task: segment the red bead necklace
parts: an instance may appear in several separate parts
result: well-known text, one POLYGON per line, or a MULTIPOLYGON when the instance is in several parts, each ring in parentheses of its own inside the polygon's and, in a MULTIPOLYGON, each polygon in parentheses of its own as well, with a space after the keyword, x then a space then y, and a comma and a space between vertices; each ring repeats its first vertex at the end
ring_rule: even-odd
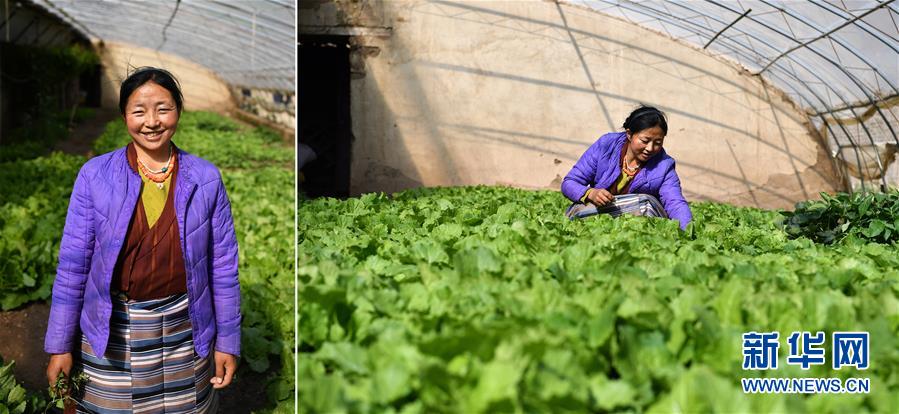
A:
POLYGON ((170 146, 170 155, 167 164, 159 171, 153 171, 150 169, 138 158, 138 166, 142 174, 147 177, 151 181, 156 183, 157 187, 161 189, 163 188, 163 184, 171 175, 175 167, 175 155, 170 146))

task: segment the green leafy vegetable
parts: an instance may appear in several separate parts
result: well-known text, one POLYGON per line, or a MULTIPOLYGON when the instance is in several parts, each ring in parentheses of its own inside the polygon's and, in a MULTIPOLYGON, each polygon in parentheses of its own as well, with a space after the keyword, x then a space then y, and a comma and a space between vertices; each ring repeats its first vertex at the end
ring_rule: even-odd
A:
MULTIPOLYGON (((601 216, 570 222, 561 214, 568 202, 556 192, 487 187, 412 189, 395 195, 367 194, 357 198, 303 200, 298 209, 299 373, 301 412, 838 412, 896 412, 899 387, 899 256, 895 245, 862 242, 823 245, 801 236, 794 239, 780 228, 778 212, 708 203, 692 204, 695 220, 684 233, 673 220, 601 216), (793 331, 867 331, 871 333, 871 369, 834 371, 825 365, 803 371, 785 363, 788 347, 782 342, 780 370, 742 371, 741 334, 751 331, 779 331, 783 339, 793 331), (754 395, 741 392, 739 378, 758 376, 871 378, 873 389, 868 395, 754 395)), ((881 207, 874 199, 866 215, 881 207)))
POLYGON ((33 414, 44 412, 47 406, 47 402, 43 399, 39 393, 31 393, 26 391, 18 382, 14 376, 13 372, 15 361, 5 364, 0 358, 0 413, 33 414))
POLYGON ((881 243, 894 243, 899 241, 899 189, 884 193, 842 193, 834 195, 822 194, 822 200, 804 202, 797 204, 795 211, 782 213, 785 217, 784 226, 786 232, 794 237, 803 236, 822 243, 833 243, 847 239, 851 240, 856 239, 881 243))
POLYGON ((87 159, 81 157, 54 153, 49 156, 19 161, 0 163, 0 194, 4 194, 0 206, 0 310, 10 310, 32 301, 49 299, 55 274, 58 250, 68 202, 74 181, 80 167, 87 159))

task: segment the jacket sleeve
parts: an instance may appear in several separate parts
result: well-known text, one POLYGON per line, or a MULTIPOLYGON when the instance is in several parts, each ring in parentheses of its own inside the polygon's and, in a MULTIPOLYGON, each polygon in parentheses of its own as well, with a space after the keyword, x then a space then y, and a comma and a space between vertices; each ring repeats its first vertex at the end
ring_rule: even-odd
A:
POLYGON ((688 204, 683 195, 679 178, 675 170, 675 165, 673 162, 672 165, 666 172, 659 190, 660 200, 668 215, 671 219, 675 219, 679 221, 681 230, 684 230, 688 224, 692 221, 692 214, 688 204))
POLYGON ((53 286, 51 308, 45 339, 44 349, 46 353, 57 354, 73 352, 76 347, 76 334, 83 304, 85 284, 91 267, 95 238, 93 205, 88 184, 83 167, 76 179, 70 199, 59 252, 59 259, 56 276, 53 286))
POLYGON ((212 219, 212 234, 213 242, 211 246, 210 265, 210 276, 215 313, 216 331, 215 350, 234 355, 240 355, 241 333, 241 316, 240 309, 241 301, 238 274, 238 248, 231 211, 230 202, 220 175, 216 184, 214 209, 212 219))
POLYGON ((592 145, 587 150, 580 158, 563 180, 561 186, 561 191, 567 198, 573 202, 579 202, 587 190, 594 184, 592 181, 596 174, 597 162, 599 152, 602 139, 599 139, 592 145))

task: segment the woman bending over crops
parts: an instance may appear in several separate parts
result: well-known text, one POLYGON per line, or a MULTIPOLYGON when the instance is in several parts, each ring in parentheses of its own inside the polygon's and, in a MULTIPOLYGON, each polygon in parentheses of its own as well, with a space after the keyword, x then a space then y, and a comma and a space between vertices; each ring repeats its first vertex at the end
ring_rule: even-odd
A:
POLYGON ((231 384, 240 350, 240 291, 238 281, 238 249, 228 200, 219 171, 209 162, 183 151, 170 142, 177 129, 183 99, 178 83, 168 71, 149 67, 136 69, 121 85, 119 107, 132 142, 123 148, 92 158, 81 169, 74 184, 60 248, 58 267, 44 349, 51 355, 46 375, 53 387, 59 374, 82 371, 88 379, 81 392, 72 394, 79 412, 214 412, 218 408, 216 390, 231 384))
POLYGON ((691 211, 683 196, 679 179, 675 171, 675 160, 665 153, 662 145, 668 129, 665 115, 656 108, 641 106, 630 114, 622 126, 626 131, 605 134, 596 141, 581 157, 564 179, 561 186, 562 193, 574 203, 566 210, 566 216, 572 219, 606 213, 616 216, 625 213, 645 216, 664 217, 678 220, 682 230, 692 219, 691 211))

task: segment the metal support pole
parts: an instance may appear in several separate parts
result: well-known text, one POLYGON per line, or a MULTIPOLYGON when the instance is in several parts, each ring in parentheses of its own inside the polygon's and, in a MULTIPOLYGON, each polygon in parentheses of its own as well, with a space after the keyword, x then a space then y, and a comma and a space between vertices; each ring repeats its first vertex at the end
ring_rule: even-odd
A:
POLYGON ((703 48, 704 50, 719 37, 721 33, 725 31, 747 15, 753 10, 748 8, 743 14, 738 17, 732 22, 725 27, 720 31, 716 33, 708 43, 707 42, 703 48))
POLYGON ((15 15, 15 12, 11 15, 9 11, 9 1, 5 0, 5 6, 4 10, 5 14, 4 24, 6 33, 6 41, 8 44, 10 40, 10 36, 9 29, 10 25, 8 24, 11 17, 15 15))

